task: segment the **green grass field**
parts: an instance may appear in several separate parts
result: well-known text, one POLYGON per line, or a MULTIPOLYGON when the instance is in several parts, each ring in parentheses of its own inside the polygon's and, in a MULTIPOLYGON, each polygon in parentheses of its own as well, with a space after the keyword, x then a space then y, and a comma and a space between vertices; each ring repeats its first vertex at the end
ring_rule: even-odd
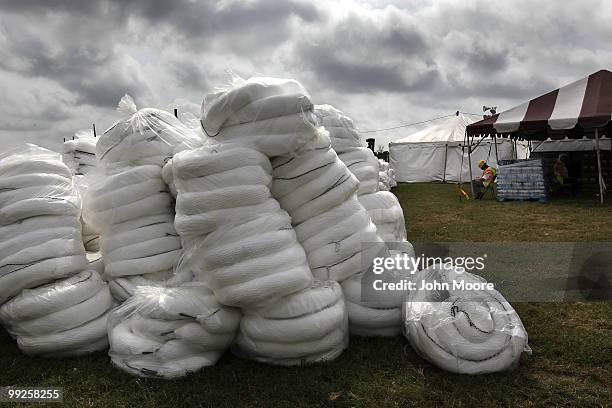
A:
MULTIPOLYGON (((64 387, 64 405, 75 407, 93 406, 97 407, 286 406, 429 406, 433 407, 492 406, 612 406, 612 303, 514 303, 528 332, 533 355, 523 357, 517 371, 485 376, 460 376, 441 371, 418 357, 404 338, 378 339, 351 338, 350 348, 337 360, 327 365, 299 368, 280 368, 241 360, 228 354, 214 367, 202 370, 183 380, 167 381, 134 378, 112 367, 106 353, 101 353, 76 359, 56 360, 33 359, 22 356, 6 332, 0 334, 0 385, 64 387)), ((550 203, 512 202, 498 203, 492 200, 477 202, 459 201, 455 186, 436 184, 399 185, 395 192, 404 207, 409 240, 422 241, 481 241, 490 234, 500 241, 612 241, 612 209, 610 205, 600 206, 594 199, 554 201, 550 203)))

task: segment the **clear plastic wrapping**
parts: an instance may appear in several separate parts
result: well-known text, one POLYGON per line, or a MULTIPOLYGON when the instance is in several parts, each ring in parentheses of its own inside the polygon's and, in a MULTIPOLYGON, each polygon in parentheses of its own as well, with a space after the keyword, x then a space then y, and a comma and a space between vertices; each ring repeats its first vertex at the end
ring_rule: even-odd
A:
POLYGON ((97 162, 95 148, 98 139, 93 137, 93 135, 87 131, 80 131, 75 134, 76 138, 64 142, 62 158, 65 163, 74 175, 84 175, 95 169, 97 162))
POLYGON ((260 77, 254 77, 247 80, 236 77, 229 86, 213 94, 208 95, 204 102, 201 122, 202 128, 208 137, 219 143, 238 143, 243 146, 250 147, 263 153, 270 157, 294 153, 302 149, 316 138, 317 119, 313 112, 313 107, 307 92, 301 84, 295 80, 260 77))
POLYGON ((26 146, 0 155, 0 305, 25 289, 35 287, 70 275, 86 268, 87 264, 81 235, 80 214, 80 199, 73 184, 70 171, 61 160, 60 155, 35 145, 26 146))
POLYGON ((372 221, 376 226, 378 234, 385 242, 399 242, 406 239, 406 232, 404 215, 403 210, 396 196, 392 193, 388 191, 379 191, 374 193, 359 195, 359 202, 365 207, 372 221))
MULTIPOLYGON (((88 252, 96 252, 100 250, 100 231, 95 227, 86 221, 81 214, 82 237, 85 248, 88 252)), ((86 202, 85 198, 87 195, 87 191, 89 184, 89 178, 82 175, 75 175, 73 178, 73 182, 81 198, 83 208, 85 208, 86 202)))
POLYGON ((397 185, 395 181, 395 175, 393 169, 391 169, 389 163, 388 163, 381 159, 379 159, 379 191, 388 191, 397 185))
POLYGON ((411 291, 403 309, 406 336, 415 350, 425 358, 442 369, 463 374, 481 374, 509 370, 517 366, 522 352, 531 352, 528 346, 528 336, 517 313, 498 291, 492 289, 479 287, 471 288, 465 284, 482 285, 487 282, 481 277, 445 265, 426 269, 417 275, 417 287, 421 287, 422 283, 445 285, 434 287, 430 290, 417 290, 411 291))
POLYGON ((174 227, 174 202, 166 184, 162 178, 162 168, 157 165, 141 165, 116 168, 90 174, 88 178, 90 183, 85 200, 84 220, 101 231, 100 250, 104 256, 105 268, 105 276, 109 279, 144 275, 147 282, 165 280, 170 277, 181 250, 180 239, 174 227))
POLYGON ((24 147, 0 155, 0 225, 12 224, 24 219, 42 215, 56 215, 61 216, 80 215, 80 200, 72 182, 72 175, 66 165, 62 162, 59 154, 35 145, 28 144, 24 147))
POLYGON ((371 150, 365 147, 358 147, 345 150, 345 151, 339 154, 339 157, 359 181, 359 188, 356 195, 368 194, 378 191, 379 174, 378 167, 379 169, 378 160, 371 150))
POLYGON ((202 145, 202 140, 190 129, 170 113, 159 109, 147 108, 138 110, 133 100, 129 95, 125 95, 120 102, 118 110, 125 117, 112 126, 101 135, 96 146, 96 155, 99 162, 106 167, 139 165, 152 164, 161 166, 176 153, 185 149, 198 147, 202 145))
POLYGON ((108 328, 110 347, 109 354, 115 366, 133 375, 167 379, 181 377, 207 366, 214 365, 233 341, 241 318, 239 310, 220 305, 207 287, 200 283, 193 283, 187 286, 175 287, 138 287, 133 296, 120 306, 113 310, 108 321, 108 328))
MULTIPOLYGON (((380 290, 375 290, 375 279, 386 284, 412 280, 416 270, 408 269, 401 270, 393 269, 387 269, 381 274, 375 274, 370 270, 357 274, 342 282, 342 288, 344 293, 349 319, 349 328, 352 335, 365 336, 390 337, 399 335, 402 331, 403 324, 402 313, 402 306, 406 299, 406 292, 402 291, 380 290)), ((393 249, 387 251, 384 247, 379 255, 383 257, 393 258, 399 255, 414 258, 414 249, 408 241, 392 244, 393 249)))
POLYGON ((348 345, 348 319, 342 291, 338 283, 331 281, 321 282, 316 280, 311 287, 285 297, 266 307, 246 309, 240 325, 240 330, 233 351, 240 356, 266 363, 285 366, 304 365, 331 361, 338 357, 348 345))
POLYGON ((65 279, 32 289, 27 289, 0 307, 0 322, 17 340, 18 346, 25 354, 52 357, 78 355, 107 348, 106 319, 107 314, 114 304, 108 286, 95 271, 84 271, 65 279))
POLYGON ((341 111, 330 105, 315 105, 314 110, 315 114, 319 120, 319 124, 324 127, 330 134, 332 148, 339 154, 353 148, 363 147, 361 137, 355 127, 352 120, 341 111))
POLYGON ((185 243, 183 258, 179 270, 186 268, 195 272, 197 279, 205 281, 213 290, 221 303, 232 306, 243 307, 262 304, 309 286, 312 278, 303 249, 298 243, 288 215, 271 196, 269 185, 271 181, 269 160, 261 153, 249 148, 228 146, 219 146, 215 148, 205 148, 182 153, 174 157, 174 177, 178 192, 176 208, 177 212, 175 224, 185 243))
POLYGON ((355 193, 359 187, 359 182, 328 144, 322 144, 295 155, 277 157, 272 160, 273 172, 273 182, 271 191, 280 204, 290 215, 299 241, 304 248, 314 277, 323 280, 331 279, 340 282, 367 269, 367 259, 373 258, 379 251, 381 240, 365 209, 358 202, 355 193))

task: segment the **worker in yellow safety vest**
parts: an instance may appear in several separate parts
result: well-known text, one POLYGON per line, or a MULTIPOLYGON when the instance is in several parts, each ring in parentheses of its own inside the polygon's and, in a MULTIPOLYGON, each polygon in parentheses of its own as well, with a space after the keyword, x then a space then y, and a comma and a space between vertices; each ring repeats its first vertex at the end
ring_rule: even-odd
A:
POLYGON ((481 199, 484 195, 488 189, 488 188, 492 186, 494 182, 496 177, 497 171, 494 167, 488 165, 485 160, 479 160, 478 166, 483 172, 480 178, 482 182, 484 187, 481 192, 477 195, 476 199, 481 199))

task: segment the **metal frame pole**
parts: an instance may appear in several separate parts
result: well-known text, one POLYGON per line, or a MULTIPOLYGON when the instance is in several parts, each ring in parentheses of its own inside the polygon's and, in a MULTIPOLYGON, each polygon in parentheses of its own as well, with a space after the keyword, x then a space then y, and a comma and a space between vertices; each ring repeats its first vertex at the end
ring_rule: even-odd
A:
POLYGON ((468 135, 466 130, 466 134, 468 141, 468 161, 469 171, 470 181, 469 179, 471 189, 472 197, 473 199, 475 196, 475 192, 473 182, 473 178, 471 162, 471 147, 470 136, 468 135))
POLYGON ((445 157, 444 168, 443 179, 443 183, 447 182, 446 181, 446 177, 447 163, 448 143, 447 142, 445 145, 445 157))
POLYGON ((598 177, 600 196, 600 203, 603 204, 604 196, 604 184, 601 165, 600 150, 598 131, 597 127, 596 129, 595 127, 595 134, 596 152, 598 172, 598 177))
POLYGON ((496 138, 496 134, 493 134, 495 148, 496 162, 497 166, 499 166, 499 163, 498 150, 496 138))

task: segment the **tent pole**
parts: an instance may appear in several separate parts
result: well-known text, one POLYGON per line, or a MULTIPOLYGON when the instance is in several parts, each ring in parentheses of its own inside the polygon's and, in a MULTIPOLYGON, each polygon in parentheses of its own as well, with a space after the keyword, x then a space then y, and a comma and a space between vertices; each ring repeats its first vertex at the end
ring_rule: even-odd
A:
POLYGON ((447 162, 448 144, 447 142, 445 145, 445 157, 444 168, 443 179, 443 183, 446 183, 446 178, 447 162))
POLYGON ((466 134, 468 142, 468 160, 469 172, 470 180, 469 180, 471 188, 472 198, 476 197, 475 196, 475 192, 473 182, 473 178, 471 162, 471 147, 470 136, 468 135, 466 130, 466 134))
POLYGON ((600 203, 603 204, 603 193, 604 195, 603 186, 603 179, 601 166, 600 151, 599 139, 598 132, 598 128, 595 128, 595 132, 596 152, 597 161, 598 173, 599 188, 600 194, 600 203))
POLYGON ((493 136, 494 140, 495 149, 496 161, 498 167, 499 165, 498 150, 496 138, 496 134, 494 132, 493 136))

